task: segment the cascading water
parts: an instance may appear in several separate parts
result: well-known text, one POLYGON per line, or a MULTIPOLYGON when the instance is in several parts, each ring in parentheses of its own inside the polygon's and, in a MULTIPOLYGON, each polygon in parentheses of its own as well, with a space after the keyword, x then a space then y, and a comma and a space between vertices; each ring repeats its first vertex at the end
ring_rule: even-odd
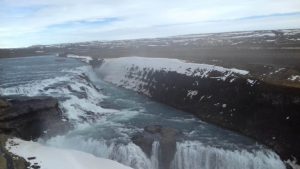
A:
POLYGON ((158 169, 159 167, 159 158, 160 152, 159 154, 160 148, 159 150, 160 146, 159 142, 155 141, 154 141, 152 145, 151 159, 150 157, 152 166, 154 169, 158 169))
MULTIPOLYGON (((174 156, 174 159, 171 164, 171 169, 249 169, 283 169, 286 167, 275 153, 269 150, 257 150, 252 152, 243 149, 239 150, 227 150, 204 145, 198 141, 185 141, 183 142, 178 142, 176 148, 176 152, 174 156)), ((160 157, 160 149, 159 142, 153 142, 152 148, 151 157, 147 157, 145 153, 136 145, 131 142, 126 144, 117 142, 109 143, 105 141, 98 141, 91 139, 86 140, 83 138, 65 138, 64 136, 60 136, 47 141, 47 144, 58 147, 74 149, 87 152, 95 155, 101 157, 112 159, 137 169, 143 168, 144 169, 159 169, 160 163, 159 159, 160 157)))
POLYGON ((145 154, 142 148, 132 142, 131 138, 137 133, 141 132, 145 126, 156 124, 178 129, 182 131, 185 139, 176 143, 176 151, 170 165, 172 169, 285 169, 284 164, 275 153, 249 139, 231 132, 200 121, 192 115, 152 101, 147 98, 130 91, 125 90, 114 86, 103 81, 96 76, 90 66, 71 58, 65 58, 64 61, 57 61, 57 57, 51 56, 43 56, 41 57, 33 57, 13 59, 4 59, 0 60, 0 65, 2 69, 1 76, 0 95, 26 95, 30 96, 45 95, 52 96, 58 98, 60 102, 60 107, 67 116, 76 126, 74 130, 62 136, 57 136, 46 140, 40 139, 41 143, 56 147, 74 149, 90 153, 100 157, 112 159, 136 169, 161 169, 161 143, 157 141, 152 142, 151 156, 145 154))
POLYGON ((201 143, 197 141, 186 141, 182 143, 177 143, 177 151, 175 155, 174 160, 172 163, 172 169, 194 169, 198 168, 205 169, 242 169, 240 168, 249 169, 270 169, 285 168, 284 164, 280 160, 278 156, 274 153, 270 151, 260 151, 250 152, 243 150, 228 151, 220 148, 216 148, 208 146, 205 146, 201 143))

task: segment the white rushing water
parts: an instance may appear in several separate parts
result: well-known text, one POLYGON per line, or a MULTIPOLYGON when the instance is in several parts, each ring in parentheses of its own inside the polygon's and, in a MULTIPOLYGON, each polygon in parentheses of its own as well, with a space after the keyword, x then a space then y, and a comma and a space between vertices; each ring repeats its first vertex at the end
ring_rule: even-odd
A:
POLYGON ((60 148, 79 150, 96 156, 114 160, 137 169, 160 169, 161 164, 160 158, 161 156, 160 143, 156 141, 153 142, 151 156, 147 156, 140 147, 131 141, 132 136, 141 131, 145 126, 156 124, 176 128, 182 131, 186 139, 176 143, 176 152, 170 165, 172 169, 285 169, 284 164, 275 153, 249 139, 231 132, 208 124, 201 121, 189 114, 152 101, 144 97, 131 92, 111 85, 99 79, 90 67, 71 58, 66 58, 64 62, 57 62, 56 57, 50 56, 27 58, 22 58, 18 60, 11 60, 7 59, 0 60, 0 66, 3 66, 2 76, 7 78, 1 79, 0 90, 0 95, 21 95, 32 96, 45 95, 55 97, 59 99, 61 109, 75 125, 75 129, 62 136, 57 136, 47 140, 41 139, 39 142, 48 146, 60 148), (23 65, 22 69, 17 76, 5 76, 15 72, 14 66, 23 65), (37 73, 29 75, 33 70, 37 73), (27 63, 24 67, 23 61, 27 63), (17 78, 21 76, 22 80, 17 78))
MULTIPOLYGON (((200 141, 186 141, 184 142, 178 142, 176 148, 177 149, 173 160, 171 164, 171 169, 249 169, 284 169, 285 167, 283 163, 275 153, 268 150, 264 150, 251 152, 244 150, 236 150, 232 151, 203 145, 200 141)), ((100 157, 108 158, 137 169, 143 168, 144 169, 159 169, 159 161, 160 149, 158 141, 153 143, 151 156, 149 159, 139 147, 132 143, 125 144, 111 143, 104 141, 98 141, 91 139, 85 140, 82 138, 77 138, 67 139, 63 137, 57 138, 48 141, 47 143, 53 146, 74 149, 90 153, 100 157)))
POLYGON ((249 169, 274 169, 285 168, 284 164, 280 160, 278 156, 274 153, 270 151, 260 151, 250 152, 243 150, 227 151, 223 149, 207 146, 203 146, 202 142, 195 142, 187 141, 183 143, 177 143, 177 151, 175 155, 174 161, 172 163, 172 169, 194 169, 198 168, 205 169, 242 169, 240 168, 249 169))

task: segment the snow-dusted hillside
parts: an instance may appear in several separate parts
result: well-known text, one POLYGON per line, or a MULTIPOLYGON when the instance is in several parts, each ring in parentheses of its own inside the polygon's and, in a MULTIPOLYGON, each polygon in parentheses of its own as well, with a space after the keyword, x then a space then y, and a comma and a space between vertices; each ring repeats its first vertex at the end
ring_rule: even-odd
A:
POLYGON ((6 148, 12 153, 25 159, 30 163, 32 168, 37 168, 38 166, 42 169, 131 169, 131 168, 123 165, 115 161, 110 160, 96 157, 90 154, 78 151, 73 150, 61 149, 49 147, 42 145, 36 142, 29 141, 25 141, 18 139, 11 139, 7 141, 6 148))
POLYGON ((50 48, 65 48, 69 49, 76 48, 85 48, 90 47, 115 49, 118 48, 134 48, 147 47, 154 48, 158 47, 179 46, 185 46, 208 47, 225 47, 223 46, 232 47, 254 47, 258 47, 263 44, 266 45, 278 45, 283 42, 292 44, 300 40, 300 29, 291 29, 289 30, 271 30, 255 31, 233 32, 216 33, 200 34, 184 35, 176 36, 161 38, 151 38, 141 39, 125 40, 103 41, 96 41, 77 43, 58 44, 54 45, 40 46, 33 46, 36 47, 40 47, 41 49, 50 48))
MULTIPOLYGON (((130 57, 121 57, 123 58, 106 59, 98 70, 102 77, 107 81, 120 86, 150 95, 149 91, 147 86, 156 81, 155 80, 151 82, 149 79, 156 72, 166 72, 164 73, 172 72, 186 76, 192 77, 205 78, 213 79, 219 81, 227 81, 232 82, 239 76, 244 76, 250 73, 245 70, 241 70, 233 68, 226 68, 219 66, 211 65, 207 64, 189 63, 182 60, 175 59, 161 58, 130 57)), ((197 82, 195 82, 196 87, 197 86, 197 82)))

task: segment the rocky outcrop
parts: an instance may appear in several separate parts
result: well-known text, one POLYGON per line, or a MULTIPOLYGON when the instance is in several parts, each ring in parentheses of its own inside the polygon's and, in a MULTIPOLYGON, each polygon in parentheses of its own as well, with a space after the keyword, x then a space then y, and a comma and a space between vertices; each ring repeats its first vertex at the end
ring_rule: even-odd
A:
POLYGON ((56 99, 49 97, 23 97, 18 96, 12 97, 0 98, 0 133, 12 136, 21 138, 25 140, 29 140, 36 139, 40 137, 47 137, 62 133, 70 129, 71 125, 63 115, 58 106, 58 102, 56 99))
POLYGON ((28 168, 30 164, 24 159, 20 157, 14 155, 6 150, 5 147, 8 137, 8 136, 1 134, 0 135, 0 169, 24 169, 28 168))
POLYGON ((141 148, 147 155, 150 158, 153 152, 152 150, 154 141, 155 142, 159 143, 158 152, 159 169, 169 169, 170 167, 171 161, 173 160, 176 150, 176 141, 180 140, 182 135, 181 132, 175 129, 171 128, 164 127, 159 125, 153 125, 151 126, 147 126, 145 127, 143 132, 136 135, 132 138, 132 141, 136 144, 141 147, 141 148))
POLYGON ((149 88, 149 92, 151 97, 156 100, 180 109, 193 113, 205 121, 213 123, 218 125, 238 132, 256 139, 275 150, 283 159, 287 159, 293 157, 300 159, 300 146, 298 143, 300 140, 300 90, 295 88, 288 88, 260 82, 253 84, 249 84, 247 79, 240 78, 230 82, 231 78, 226 81, 218 81, 213 79, 190 77, 177 74, 173 72, 157 72, 152 75, 151 82, 156 81, 152 86, 143 86, 149 88))
POLYGON ((94 68, 96 68, 100 67, 104 60, 100 58, 96 59, 95 58, 93 59, 88 63, 94 68))
MULTIPOLYGON (((56 99, 49 97, 27 97, 16 96, 12 97, 1 97, 0 100, 0 169, 24 169, 29 167, 30 165, 26 160, 20 157, 14 155, 6 150, 5 146, 7 141, 9 137, 17 137, 21 138, 25 140, 31 140, 36 139, 40 137, 47 137, 62 133, 66 131, 71 128, 70 124, 63 115, 58 106, 58 102, 56 99)), ((31 168, 37 167, 36 165, 32 165, 31 168)))
MULTIPOLYGON (((138 92, 146 95, 157 101, 194 114, 203 120, 240 133, 247 136, 251 137, 275 150, 283 159, 288 159, 294 157, 300 160, 300 120, 300 89, 295 87, 273 84, 253 79, 248 75, 239 75, 226 71, 223 73, 214 68, 208 71, 206 69, 194 70, 188 68, 182 72, 170 70, 174 65, 167 65, 162 69, 157 69, 156 65, 149 65, 146 59, 140 62, 132 63, 123 59, 122 62, 110 62, 109 67, 115 65, 114 70, 105 65, 100 67, 100 73, 104 72, 103 76, 104 80, 111 82, 115 84, 138 92)), ((175 65, 179 70, 183 68, 175 65)), ((158 61, 157 65, 162 65, 158 61)))

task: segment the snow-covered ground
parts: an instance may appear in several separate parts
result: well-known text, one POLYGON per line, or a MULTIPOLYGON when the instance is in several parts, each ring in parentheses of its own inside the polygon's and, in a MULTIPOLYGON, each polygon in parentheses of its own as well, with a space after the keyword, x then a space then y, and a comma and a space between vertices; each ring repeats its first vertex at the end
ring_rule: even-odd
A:
POLYGON ((79 55, 68 54, 67 57, 72 58, 80 59, 82 61, 88 63, 92 60, 94 60, 89 56, 77 56, 79 55))
POLYGON ((257 46, 255 45, 258 43, 272 44, 276 42, 279 35, 284 37, 283 38, 288 41, 299 41, 298 35, 300 31, 299 29, 288 29, 284 30, 280 30, 272 31, 274 30, 256 31, 228 32, 218 33, 195 34, 174 36, 162 38, 135 39, 129 40, 102 41, 83 42, 79 43, 49 45, 44 47, 66 48, 87 47, 87 48, 93 46, 93 47, 106 48, 112 49, 119 48, 146 47, 144 46, 152 47, 173 46, 171 45, 184 46, 194 45, 197 46, 235 46, 238 44, 242 45, 246 41, 248 46, 249 44, 257 46))
POLYGON ((9 139, 6 144, 6 148, 12 153, 18 156, 22 157, 26 160, 32 165, 36 162, 35 166, 39 166, 43 169, 133 169, 123 165, 117 162, 107 159, 99 158, 91 154, 73 150, 61 149, 49 147, 40 144, 36 142, 28 141, 24 141, 20 139, 14 138, 16 139, 9 139))

